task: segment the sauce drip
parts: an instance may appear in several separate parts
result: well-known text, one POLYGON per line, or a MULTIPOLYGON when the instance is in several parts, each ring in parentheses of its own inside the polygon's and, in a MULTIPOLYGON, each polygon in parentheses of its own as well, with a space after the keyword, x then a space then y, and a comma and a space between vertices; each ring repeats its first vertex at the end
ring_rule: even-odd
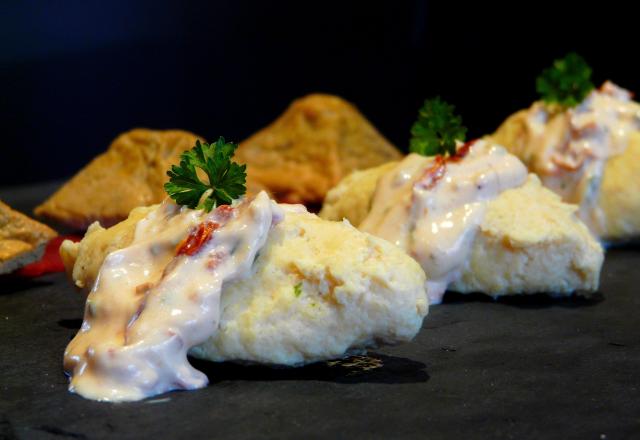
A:
POLYGON ((361 230, 381 237, 403 248, 419 262, 427 275, 427 290, 431 304, 439 304, 448 284, 459 278, 468 258, 476 232, 484 216, 486 202, 498 196, 502 191, 522 185, 527 178, 527 169, 518 159, 499 146, 492 146, 483 141, 477 141, 460 146, 458 154, 446 160, 439 156, 425 157, 411 153, 391 171, 380 179, 374 195, 370 212, 359 226, 361 230))
POLYGON ((220 207, 210 213, 179 207, 167 200, 137 224, 134 241, 129 247, 110 253, 106 258, 87 301, 84 320, 80 331, 69 344, 64 355, 64 369, 70 376, 70 390, 90 399, 112 401, 132 401, 176 389, 193 389, 205 386, 208 381, 206 375, 193 368, 187 361, 187 352, 193 346, 203 342, 217 331, 220 316, 219 303, 223 284, 247 276, 257 253, 265 243, 272 226, 282 220, 284 212, 262 192, 253 201, 245 201, 234 208, 220 207))

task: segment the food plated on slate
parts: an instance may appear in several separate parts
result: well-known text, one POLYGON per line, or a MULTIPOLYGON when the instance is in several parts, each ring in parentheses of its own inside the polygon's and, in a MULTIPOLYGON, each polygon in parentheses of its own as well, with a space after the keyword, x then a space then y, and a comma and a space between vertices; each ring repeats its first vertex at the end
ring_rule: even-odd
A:
POLYGON ((597 290, 603 257, 602 248, 575 214, 576 207, 562 202, 558 196, 542 186, 536 176, 528 173, 523 163, 499 145, 483 140, 462 143, 466 130, 450 105, 437 98, 426 101, 412 130, 411 153, 401 161, 354 173, 346 178, 329 192, 319 216, 331 220, 347 219, 361 230, 386 239, 402 248, 419 262, 427 275, 427 288, 431 303, 439 303, 446 289, 463 293, 482 292, 492 296, 547 292, 557 295, 569 295, 578 290, 587 293, 597 290))
POLYGON ((194 389, 207 385, 207 376, 190 366, 186 354, 216 361, 238 361, 291 366, 341 357, 380 344, 393 344, 410 340, 417 333, 428 310, 424 274, 418 264, 392 244, 359 231, 347 223, 322 220, 299 205, 279 205, 264 192, 244 198, 245 168, 232 161, 236 146, 221 139, 215 144, 200 144, 182 154, 179 166, 173 165, 166 189, 171 198, 158 205, 134 210, 127 220, 108 229, 93 224, 81 243, 64 242, 60 253, 77 286, 89 290, 82 327, 65 351, 64 366, 70 377, 70 389, 90 399, 113 401, 137 400, 175 389, 194 389), (204 171, 208 179, 201 180, 196 170, 204 171))
MULTIPOLYGON (((116 137, 113 144, 35 210, 37 215, 86 232, 81 241, 64 240, 58 251, 72 284, 86 295, 83 324, 64 352, 64 368, 71 391, 90 399, 105 401, 134 401, 173 390, 203 388, 209 378, 190 364, 187 355, 204 360, 292 367, 341 358, 375 347, 411 341, 419 332, 431 304, 440 304, 446 291, 498 296, 543 293, 555 296, 588 295, 598 291, 604 252, 599 240, 623 240, 639 235, 639 209, 640 105, 631 100, 631 94, 609 82, 594 90, 589 80, 590 70, 579 56, 571 54, 543 73, 537 82, 544 99, 510 117, 493 135, 466 142, 466 129, 453 107, 439 98, 426 100, 411 131, 410 153, 404 157, 351 104, 335 96, 315 94, 296 100, 277 120, 238 145, 220 138, 213 144, 188 131, 135 129, 116 137), (306 210, 323 204, 319 216, 306 210)), ((52 229, 14 211, 0 201, 0 273, 12 272, 39 257, 45 244, 57 235, 52 229)))

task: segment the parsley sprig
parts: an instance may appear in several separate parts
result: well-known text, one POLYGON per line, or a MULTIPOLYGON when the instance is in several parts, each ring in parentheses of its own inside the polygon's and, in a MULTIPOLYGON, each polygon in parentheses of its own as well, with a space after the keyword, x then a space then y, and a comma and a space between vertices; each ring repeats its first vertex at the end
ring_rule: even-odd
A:
POLYGON ((410 151, 426 156, 443 155, 447 153, 452 156, 456 153, 456 141, 464 142, 467 128, 462 125, 462 118, 454 113, 455 107, 443 101, 439 96, 435 98, 426 100, 419 112, 417 121, 413 125, 411 129, 412 137, 410 143, 410 151))
POLYGON ((592 70, 581 56, 573 52, 560 59, 555 60, 552 66, 544 70, 540 76, 536 79, 536 88, 543 101, 548 104, 558 104, 563 107, 574 107, 584 100, 587 95, 594 87, 591 81, 591 76, 592 70))
POLYGON ((198 140, 193 148, 182 153, 179 166, 173 165, 167 173, 170 179, 164 186, 165 190, 176 203, 194 209, 203 209, 208 212, 217 206, 224 204, 231 204, 233 200, 245 194, 246 190, 246 165, 240 165, 231 161, 237 147, 235 143, 227 143, 221 136, 216 143, 202 143, 198 140), (201 169, 207 177, 207 181, 201 180, 197 173, 197 168, 201 169))

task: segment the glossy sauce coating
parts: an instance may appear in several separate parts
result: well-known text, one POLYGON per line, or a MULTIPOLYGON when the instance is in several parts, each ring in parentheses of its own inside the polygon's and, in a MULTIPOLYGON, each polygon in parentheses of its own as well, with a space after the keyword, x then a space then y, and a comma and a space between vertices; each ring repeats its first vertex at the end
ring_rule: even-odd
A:
POLYGON ((70 376, 70 390, 90 399, 114 401, 137 400, 171 390, 200 388, 207 384, 207 376, 195 369, 187 362, 187 352, 193 346, 203 342, 217 331, 220 316, 219 303, 223 284, 246 276, 249 272, 257 253, 263 246, 273 225, 282 220, 284 212, 262 192, 253 201, 246 201, 232 209, 221 207, 209 213, 179 207, 167 200, 138 223, 133 243, 129 247, 113 252, 106 257, 94 286, 88 297, 82 328, 65 350, 64 369, 70 376))
POLYGON ((440 302, 448 284, 458 278, 465 265, 477 230, 485 212, 486 202, 498 196, 502 191, 522 185, 527 178, 527 170, 519 160, 501 147, 490 145, 483 140, 460 147, 460 154, 446 160, 441 157, 425 157, 411 153, 391 171, 380 179, 374 195, 370 212, 360 225, 360 229, 386 239, 403 248, 419 262, 427 275, 427 289, 432 305, 440 302))
POLYGON ((610 82, 606 82, 597 90, 593 90, 578 106, 562 111, 552 111, 542 102, 535 103, 528 111, 526 121, 528 139, 523 156, 535 158, 531 166, 540 177, 544 184, 560 195, 564 201, 579 205, 578 215, 596 235, 601 236, 605 230, 605 217, 599 205, 600 189, 606 163, 609 158, 623 153, 628 146, 630 133, 640 128, 640 105, 633 101, 631 93, 610 82))

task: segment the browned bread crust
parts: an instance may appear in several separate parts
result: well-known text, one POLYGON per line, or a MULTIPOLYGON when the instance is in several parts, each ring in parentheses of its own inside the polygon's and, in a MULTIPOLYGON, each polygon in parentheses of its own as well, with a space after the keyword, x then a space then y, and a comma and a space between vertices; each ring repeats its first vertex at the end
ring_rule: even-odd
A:
POLYGON ((171 164, 178 163, 180 153, 192 147, 199 137, 189 132, 180 130, 161 130, 135 129, 119 135, 104 153, 95 158, 47 200, 35 209, 35 214, 58 222, 79 230, 85 229, 96 220, 106 226, 112 225, 126 218, 133 208, 160 202, 166 195, 162 186, 167 179, 166 173, 171 164))
POLYGON ((312 204, 321 202, 329 189, 354 170, 370 168, 400 158, 400 152, 380 134, 354 106, 337 96, 313 94, 294 101, 284 113, 271 124, 253 135, 240 144, 237 153, 238 162, 247 163, 249 176, 269 189, 281 201, 312 204))
POLYGON ((21 213, 14 210, 0 200, 0 274, 4 274, 9 273, 26 265, 38 260, 42 255, 45 246, 49 240, 58 234, 49 227, 34 220, 21 213))
MULTIPOLYGON (((339 97, 315 94, 296 100, 277 120, 240 144, 236 154, 238 162, 247 164, 247 193, 251 195, 265 189, 281 201, 311 204, 319 204, 329 189, 353 170, 369 168, 401 157, 400 153, 350 104, 339 97)), ((135 129, 119 135, 104 153, 95 158, 47 200, 35 209, 36 214, 78 230, 83 230, 96 220, 104 226, 111 226, 126 218, 133 208, 159 203, 166 197, 163 186, 167 179, 166 172, 172 164, 177 164, 181 153, 193 146, 199 137, 192 133, 180 130, 165 130, 135 129)))

